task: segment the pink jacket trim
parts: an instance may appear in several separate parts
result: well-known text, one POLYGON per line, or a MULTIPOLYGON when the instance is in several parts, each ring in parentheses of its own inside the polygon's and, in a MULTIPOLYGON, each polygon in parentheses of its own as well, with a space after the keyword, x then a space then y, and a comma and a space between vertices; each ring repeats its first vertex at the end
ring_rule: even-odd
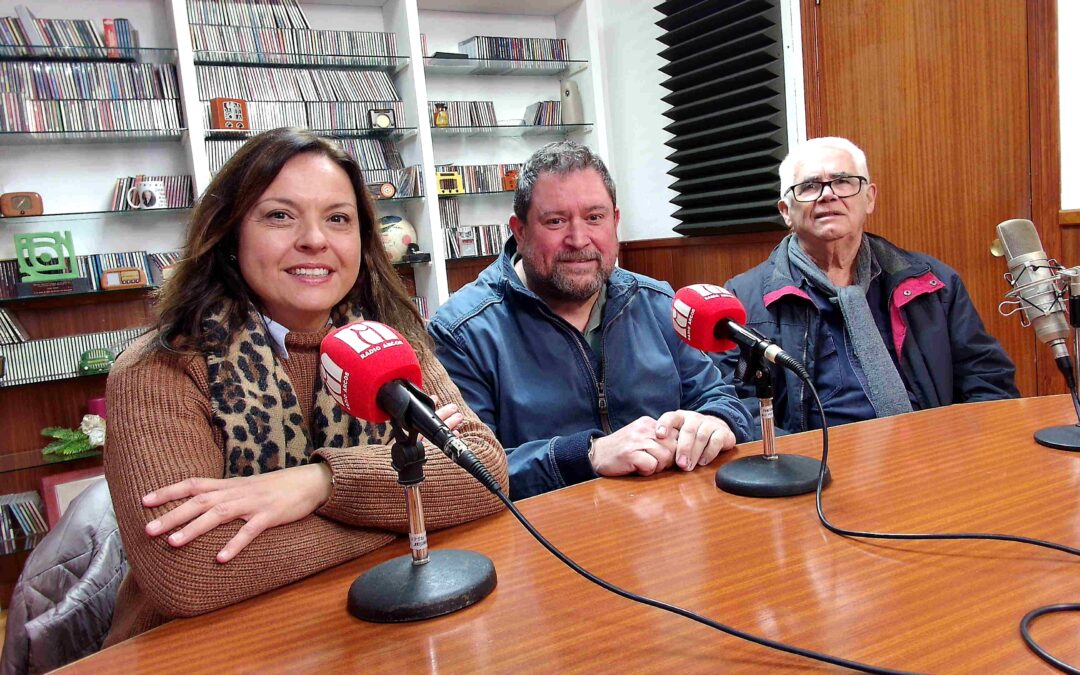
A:
POLYGON ((898 360, 901 359, 902 346, 906 337, 907 327, 902 318, 900 310, 907 304, 918 297, 943 290, 946 286, 934 273, 929 271, 922 275, 904 280, 894 290, 890 303, 890 318, 895 350, 898 360))
POLYGON ((764 305, 768 307, 777 300, 788 295, 793 295, 812 302, 807 293, 795 286, 789 285, 764 295, 763 300, 764 305))

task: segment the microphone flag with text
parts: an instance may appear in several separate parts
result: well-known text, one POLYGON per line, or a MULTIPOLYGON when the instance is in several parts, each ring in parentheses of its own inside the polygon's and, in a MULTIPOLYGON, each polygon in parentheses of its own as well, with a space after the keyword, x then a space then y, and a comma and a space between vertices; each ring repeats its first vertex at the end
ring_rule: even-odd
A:
POLYGON ((323 339, 319 370, 329 392, 342 409, 355 417, 376 423, 392 420, 408 432, 420 433, 457 463, 486 484, 488 476, 478 476, 476 466, 483 473, 487 473, 469 452, 466 445, 455 436, 436 413, 434 401, 422 390, 423 380, 419 360, 409 343, 391 327, 373 320, 353 323, 333 331, 323 339))
POLYGON ((747 316, 745 308, 735 295, 723 287, 709 284, 696 284, 680 289, 675 295, 672 307, 672 320, 674 329, 681 339, 691 346, 706 352, 724 352, 739 347, 741 355, 737 376, 755 386, 759 404, 763 451, 761 456, 745 457, 726 464, 718 470, 715 479, 718 487, 734 494, 757 497, 776 497, 802 494, 816 490, 819 476, 826 484, 830 478, 828 468, 822 469, 821 462, 813 458, 797 455, 776 454, 773 406, 773 378, 771 364, 779 364, 793 371, 805 382, 813 386, 805 366, 782 350, 779 345, 744 324, 747 316))
POLYGON ((373 321, 358 321, 331 331, 322 341, 319 368, 325 387, 346 413, 373 423, 391 422, 395 441, 391 449, 392 466, 398 473, 398 482, 404 487, 409 528, 410 554, 384 562, 359 577, 349 590, 348 609, 356 617, 373 622, 403 622, 435 617, 464 608, 487 596, 497 585, 493 563, 483 555, 459 550, 429 552, 419 486, 423 479, 424 451, 416 436, 421 433, 455 462, 483 483, 499 485, 438 416, 432 399, 422 390, 423 376, 417 354, 401 334, 385 324, 373 321))
MULTIPOLYGON (((1080 423, 1080 402, 1077 398, 1077 377, 1068 347, 1070 328, 1062 299, 1068 283, 1066 277, 1076 280, 1078 269, 1063 270, 1057 261, 1050 259, 1043 248, 1041 240, 1033 222, 1025 219, 1010 219, 997 225, 998 238, 991 247, 993 255, 1005 257, 1008 271, 1005 277, 1012 289, 1006 293, 1006 299, 999 304, 999 312, 1006 316, 1021 311, 1024 324, 1034 327, 1037 338, 1051 349, 1056 364, 1066 381, 1080 423)), ((1034 436, 1040 444, 1059 449, 1076 451, 1080 449, 1080 424, 1050 427, 1039 431, 1034 436)), ((1080 317, 1075 315, 1071 317, 1074 327, 1080 317)), ((1075 310, 1076 303, 1071 300, 1069 306, 1075 310)), ((1074 345, 1076 341, 1076 332, 1073 328, 1074 345)))

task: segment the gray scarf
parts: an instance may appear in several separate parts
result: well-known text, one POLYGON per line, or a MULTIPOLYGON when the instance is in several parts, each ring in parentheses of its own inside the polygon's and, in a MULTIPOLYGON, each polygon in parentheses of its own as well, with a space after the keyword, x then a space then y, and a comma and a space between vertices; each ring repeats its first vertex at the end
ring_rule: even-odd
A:
POLYGON ((912 411, 904 383, 889 353, 875 322, 866 298, 866 292, 872 279, 871 264, 874 256, 867 239, 863 236, 856 263, 856 284, 837 288, 805 252, 799 244, 795 234, 786 236, 787 253, 790 261, 817 288, 826 294, 831 301, 840 307, 846 331, 853 347, 854 355, 866 378, 869 400, 879 418, 912 411))

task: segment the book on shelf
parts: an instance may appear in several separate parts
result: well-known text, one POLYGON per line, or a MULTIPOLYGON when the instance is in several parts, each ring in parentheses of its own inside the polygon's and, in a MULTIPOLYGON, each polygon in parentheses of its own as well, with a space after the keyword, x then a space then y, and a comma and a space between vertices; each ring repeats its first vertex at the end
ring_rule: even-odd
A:
POLYGON ((475 36, 458 43, 459 49, 471 58, 509 60, 548 60, 565 61, 568 57, 567 40, 562 38, 539 38, 475 36))

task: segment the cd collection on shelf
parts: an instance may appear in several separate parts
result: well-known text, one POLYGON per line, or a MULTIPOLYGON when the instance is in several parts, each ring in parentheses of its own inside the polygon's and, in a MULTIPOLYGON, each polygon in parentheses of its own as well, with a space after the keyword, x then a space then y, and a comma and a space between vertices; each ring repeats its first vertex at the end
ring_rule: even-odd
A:
POLYGON ((525 60, 551 60, 564 61, 568 59, 567 39, 475 36, 457 44, 460 50, 471 58, 482 59, 525 60))
POLYGON ((95 63, 47 63, 3 62, 0 66, 0 132, 96 131, 182 129, 176 69, 173 64, 95 63))
POLYGON ((341 59, 335 57, 357 57, 368 56, 391 57, 397 56, 396 35, 392 33, 361 31, 350 31, 267 28, 191 24, 191 31, 196 60, 207 60, 247 62, 260 55, 284 55, 297 56, 296 62, 313 65, 347 65, 356 63, 351 59, 341 59))
POLYGON ((281 69, 259 66, 196 66, 199 98, 204 101, 219 97, 240 98, 248 102, 257 101, 384 102, 401 100, 388 74, 380 71, 317 69, 281 69))
POLYGON ((396 188, 395 198, 410 198, 423 196, 423 188, 422 175, 419 166, 411 166, 400 169, 363 169, 363 176, 367 185, 378 185, 384 183, 392 183, 396 188))
MULTIPOLYGON (((452 164, 437 165, 434 169, 438 172, 458 172, 462 178, 462 185, 466 194, 473 193, 484 193, 504 191, 503 182, 503 177, 512 172, 520 173, 524 164, 511 164, 458 165, 452 164)), ((449 195, 449 199, 455 195, 449 195)))
MULTIPOLYGON (((378 155, 373 153, 363 157, 353 153, 356 146, 353 142, 357 140, 375 140, 373 139, 331 139, 340 144, 344 150, 352 155, 362 167, 365 180, 368 185, 388 182, 396 186, 396 198, 407 198, 423 196, 423 186, 422 175, 418 166, 377 168, 368 168, 364 166, 369 160, 377 159, 378 155)), ((242 140, 211 140, 206 145, 211 174, 216 174, 228 160, 246 141, 242 140)), ((393 155, 400 159, 394 151, 393 155)))
POLYGON ((150 273, 149 279, 152 286, 160 286, 171 276, 174 265, 182 259, 182 251, 174 251, 151 253, 147 254, 147 260, 150 273))
POLYGON ((26 492, 0 495, 0 553, 8 554, 21 550, 31 549, 49 530, 44 513, 44 506, 40 496, 35 490, 26 492))
POLYGON ((31 56, 46 57, 57 56, 79 58, 118 58, 130 56, 130 52, 119 49, 138 46, 137 32, 133 30, 127 18, 103 19, 100 34, 94 21, 83 19, 37 19, 30 10, 23 5, 16 5, 17 16, 0 18, 0 57, 12 57, 31 56))
POLYGON ((28 341, 25 331, 19 322, 3 308, 0 308, 0 344, 14 344, 28 341))
POLYGON ((316 129, 338 130, 371 129, 371 110, 391 109, 399 125, 405 121, 404 106, 389 76, 381 71, 286 69, 252 66, 198 66, 196 70, 200 98, 204 103, 204 122, 210 127, 209 101, 214 98, 240 98, 245 100, 250 118, 249 128, 266 130, 284 126, 300 126, 316 129))
POLYGON ((369 169, 404 169, 403 161, 394 142, 388 139, 360 138, 362 139, 336 139, 336 143, 356 160, 365 171, 369 169))
POLYGON ((562 121, 561 101, 539 101, 528 106, 523 116, 523 124, 528 125, 538 125, 543 126, 556 125, 560 125, 562 121))
MULTIPOLYGON (((79 277, 86 280, 90 292, 102 290, 101 278, 104 271, 125 268, 134 268, 143 272, 149 285, 160 285, 164 279, 163 270, 179 260, 180 252, 169 252, 148 254, 143 251, 135 251, 76 256, 79 269, 79 277)), ((0 260, 0 299, 12 299, 20 297, 18 290, 19 285, 22 281, 16 259, 0 260)))
POLYGON ((497 122, 493 101, 428 101, 429 119, 435 120, 434 126, 465 127, 470 126, 497 126, 497 122), (439 106, 445 107, 447 115, 446 124, 441 126, 437 120, 436 113, 439 106))
POLYGON ((158 208, 188 208, 192 206, 194 198, 192 177, 188 175, 137 175, 121 177, 116 180, 110 210, 119 211, 140 210, 158 208), (133 190, 137 193, 140 189, 144 189, 161 187, 163 200, 152 205, 131 197, 133 190))
POLYGON ((109 349, 115 356, 148 329, 139 327, 119 330, 37 340, 7 345, 0 345, 0 356, 4 356, 5 370, 0 380, 0 387, 9 387, 79 376, 78 366, 83 353, 92 349, 109 349))
POLYGON ((427 298, 419 296, 412 296, 411 300, 418 310, 423 318, 426 320, 430 318, 427 298))
POLYGON ((277 0, 273 2, 266 0, 187 0, 188 18, 190 23, 196 23, 248 27, 309 29, 310 25, 302 8, 297 0, 277 0))
POLYGON ((373 110, 392 110, 397 119, 404 119, 404 108, 402 103, 397 101, 353 102, 276 102, 252 101, 246 103, 251 129, 243 132, 231 132, 211 129, 211 115, 209 102, 203 102, 203 125, 213 133, 235 133, 239 135, 286 126, 295 126, 341 132, 372 129, 369 112, 373 110))
POLYGON ((501 254, 502 246, 511 234, 509 227, 505 224, 473 225, 459 225, 459 201, 452 199, 440 199, 439 204, 440 216, 444 230, 444 248, 446 257, 450 259, 501 254))

